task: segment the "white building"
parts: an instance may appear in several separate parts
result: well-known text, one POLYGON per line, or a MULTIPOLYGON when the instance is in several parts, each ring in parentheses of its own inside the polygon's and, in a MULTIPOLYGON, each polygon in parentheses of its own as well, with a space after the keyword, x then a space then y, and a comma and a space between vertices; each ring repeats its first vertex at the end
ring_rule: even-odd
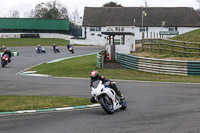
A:
MULTIPOLYGON (((84 13, 82 28, 82 35, 86 40, 95 42, 97 44, 101 45, 105 45, 107 41, 107 35, 103 35, 102 32, 110 30, 116 32, 131 32, 135 33, 135 40, 148 39, 166 38, 185 33, 200 28, 200 18, 193 8, 185 7, 86 7, 84 13)), ((116 43, 119 42, 120 36, 115 38, 116 43)))

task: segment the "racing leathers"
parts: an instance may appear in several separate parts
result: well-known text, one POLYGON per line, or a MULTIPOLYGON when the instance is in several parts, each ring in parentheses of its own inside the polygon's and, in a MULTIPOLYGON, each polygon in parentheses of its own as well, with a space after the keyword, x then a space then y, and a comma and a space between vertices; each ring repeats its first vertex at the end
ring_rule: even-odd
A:
MULTIPOLYGON (((108 83, 110 88, 112 88, 117 94, 118 96, 119 94, 121 102, 123 100, 124 100, 123 94, 121 92, 117 87, 118 86, 114 83, 110 81, 112 80, 107 79, 103 76, 100 76, 96 79, 91 79, 90 83, 90 87, 91 87, 93 82, 97 80, 101 80, 103 84, 106 83, 108 83)), ((90 100, 92 103, 96 103, 96 101, 93 96, 90 98, 90 100)))

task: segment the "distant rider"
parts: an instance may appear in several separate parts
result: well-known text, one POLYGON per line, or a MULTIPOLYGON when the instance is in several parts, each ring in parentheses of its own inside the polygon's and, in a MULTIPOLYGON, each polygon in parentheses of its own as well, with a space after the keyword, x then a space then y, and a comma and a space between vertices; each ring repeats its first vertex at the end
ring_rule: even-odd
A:
MULTIPOLYGON (((90 76, 91 76, 90 86, 92 86, 92 83, 97 80, 101 80, 103 84, 106 83, 108 83, 110 88, 111 88, 120 96, 120 100, 123 101, 124 99, 123 95, 119 89, 117 88, 116 84, 112 82, 108 79, 107 80, 104 76, 100 76, 98 71, 92 71, 90 76)), ((90 101, 93 103, 95 103, 96 102, 94 98, 95 97, 91 97, 90 101)))
POLYGON ((67 46, 68 51, 70 47, 71 47, 73 46, 69 44, 67 46))
POLYGON ((72 45, 68 44, 67 47, 68 51, 72 52, 73 54, 74 52, 74 47, 72 45))
POLYGON ((53 44, 53 46, 52 46, 54 51, 55 51, 57 46, 55 45, 57 44, 53 44))
POLYGON ((9 48, 5 48, 7 49, 4 49, 4 53, 3 53, 2 57, 6 54, 9 56, 8 61, 9 62, 11 62, 11 58, 12 54, 9 48))
POLYGON ((7 47, 3 46, 0 48, 0 51, 4 51, 6 48, 7 47))
POLYGON ((42 46, 41 48, 40 44, 38 44, 37 49, 38 50, 42 50, 42 46))

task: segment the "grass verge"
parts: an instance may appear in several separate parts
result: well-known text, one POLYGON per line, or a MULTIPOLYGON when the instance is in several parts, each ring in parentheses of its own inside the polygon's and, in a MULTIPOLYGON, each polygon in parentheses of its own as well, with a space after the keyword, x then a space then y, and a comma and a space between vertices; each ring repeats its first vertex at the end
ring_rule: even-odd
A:
POLYGON ((43 46, 53 46, 51 45, 55 44, 59 46, 66 46, 69 42, 69 40, 60 39, 52 38, 10 38, 6 39, 4 38, 0 38, 0 47, 3 46, 8 47, 23 46, 37 46, 39 44, 43 46))
MULTIPOLYGON (((73 77, 90 78, 90 72, 94 70, 97 70, 96 65, 96 54, 92 55, 91 55, 65 60, 59 62, 47 64, 43 64, 36 67, 29 69, 32 71, 37 71, 37 73, 41 74, 45 74, 54 76, 65 77, 73 77)), ((172 82, 185 82, 196 83, 200 83, 200 77, 192 76, 179 76, 175 75, 159 74, 152 73, 146 72, 142 72, 130 69, 98 69, 98 70, 102 76, 103 74, 106 78, 113 79, 133 80, 149 81, 153 81, 172 82)))
POLYGON ((67 97, 63 97, 45 96, 0 96, 0 112, 4 112, 22 110, 29 110, 44 109, 60 107, 70 107, 84 105, 90 105, 91 103, 89 100, 89 98, 83 98, 67 97))

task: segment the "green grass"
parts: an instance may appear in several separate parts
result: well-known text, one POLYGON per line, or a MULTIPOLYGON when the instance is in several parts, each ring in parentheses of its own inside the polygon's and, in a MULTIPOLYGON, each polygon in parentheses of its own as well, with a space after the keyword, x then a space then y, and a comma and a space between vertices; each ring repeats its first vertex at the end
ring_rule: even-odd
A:
POLYGON ((185 41, 190 42, 200 42, 200 29, 195 30, 190 32, 188 32, 184 34, 182 34, 178 36, 171 38, 173 40, 185 41))
POLYGON ((95 69, 96 63, 96 55, 88 55, 90 56, 79 57, 66 60, 54 63, 44 64, 41 65, 31 69, 29 70, 33 71, 37 70, 37 73, 53 75, 51 76, 67 77, 65 76, 72 77, 88 77, 91 71, 95 69))
POLYGON ((69 77, 73 77, 90 78, 90 72, 94 70, 98 70, 99 71, 102 76, 103 74, 106 78, 113 79, 117 79, 132 80, 151 81, 173 82, 183 82, 200 83, 200 77, 192 76, 179 76, 175 75, 159 74, 152 73, 146 72, 142 72, 130 69, 97 69, 96 66, 97 59, 96 58, 96 54, 94 55, 84 56, 66 60, 60 62, 48 64, 43 64, 36 67, 30 69, 32 72, 32 70, 36 71, 41 74, 46 74, 54 76, 69 77))
POLYGON ((60 107, 70 107, 84 105, 88 105, 92 103, 89 100, 89 98, 83 98, 67 97, 63 97, 45 96, 0 96, 0 112, 4 112, 22 110, 29 110, 44 109, 60 107))
POLYGON ((39 44, 43 46, 52 46, 54 43, 59 46, 67 46, 65 45, 69 44, 69 40, 60 39, 50 38, 10 38, 6 39, 4 38, 0 38, 0 47, 3 46, 8 47, 23 46, 37 46, 39 44))

